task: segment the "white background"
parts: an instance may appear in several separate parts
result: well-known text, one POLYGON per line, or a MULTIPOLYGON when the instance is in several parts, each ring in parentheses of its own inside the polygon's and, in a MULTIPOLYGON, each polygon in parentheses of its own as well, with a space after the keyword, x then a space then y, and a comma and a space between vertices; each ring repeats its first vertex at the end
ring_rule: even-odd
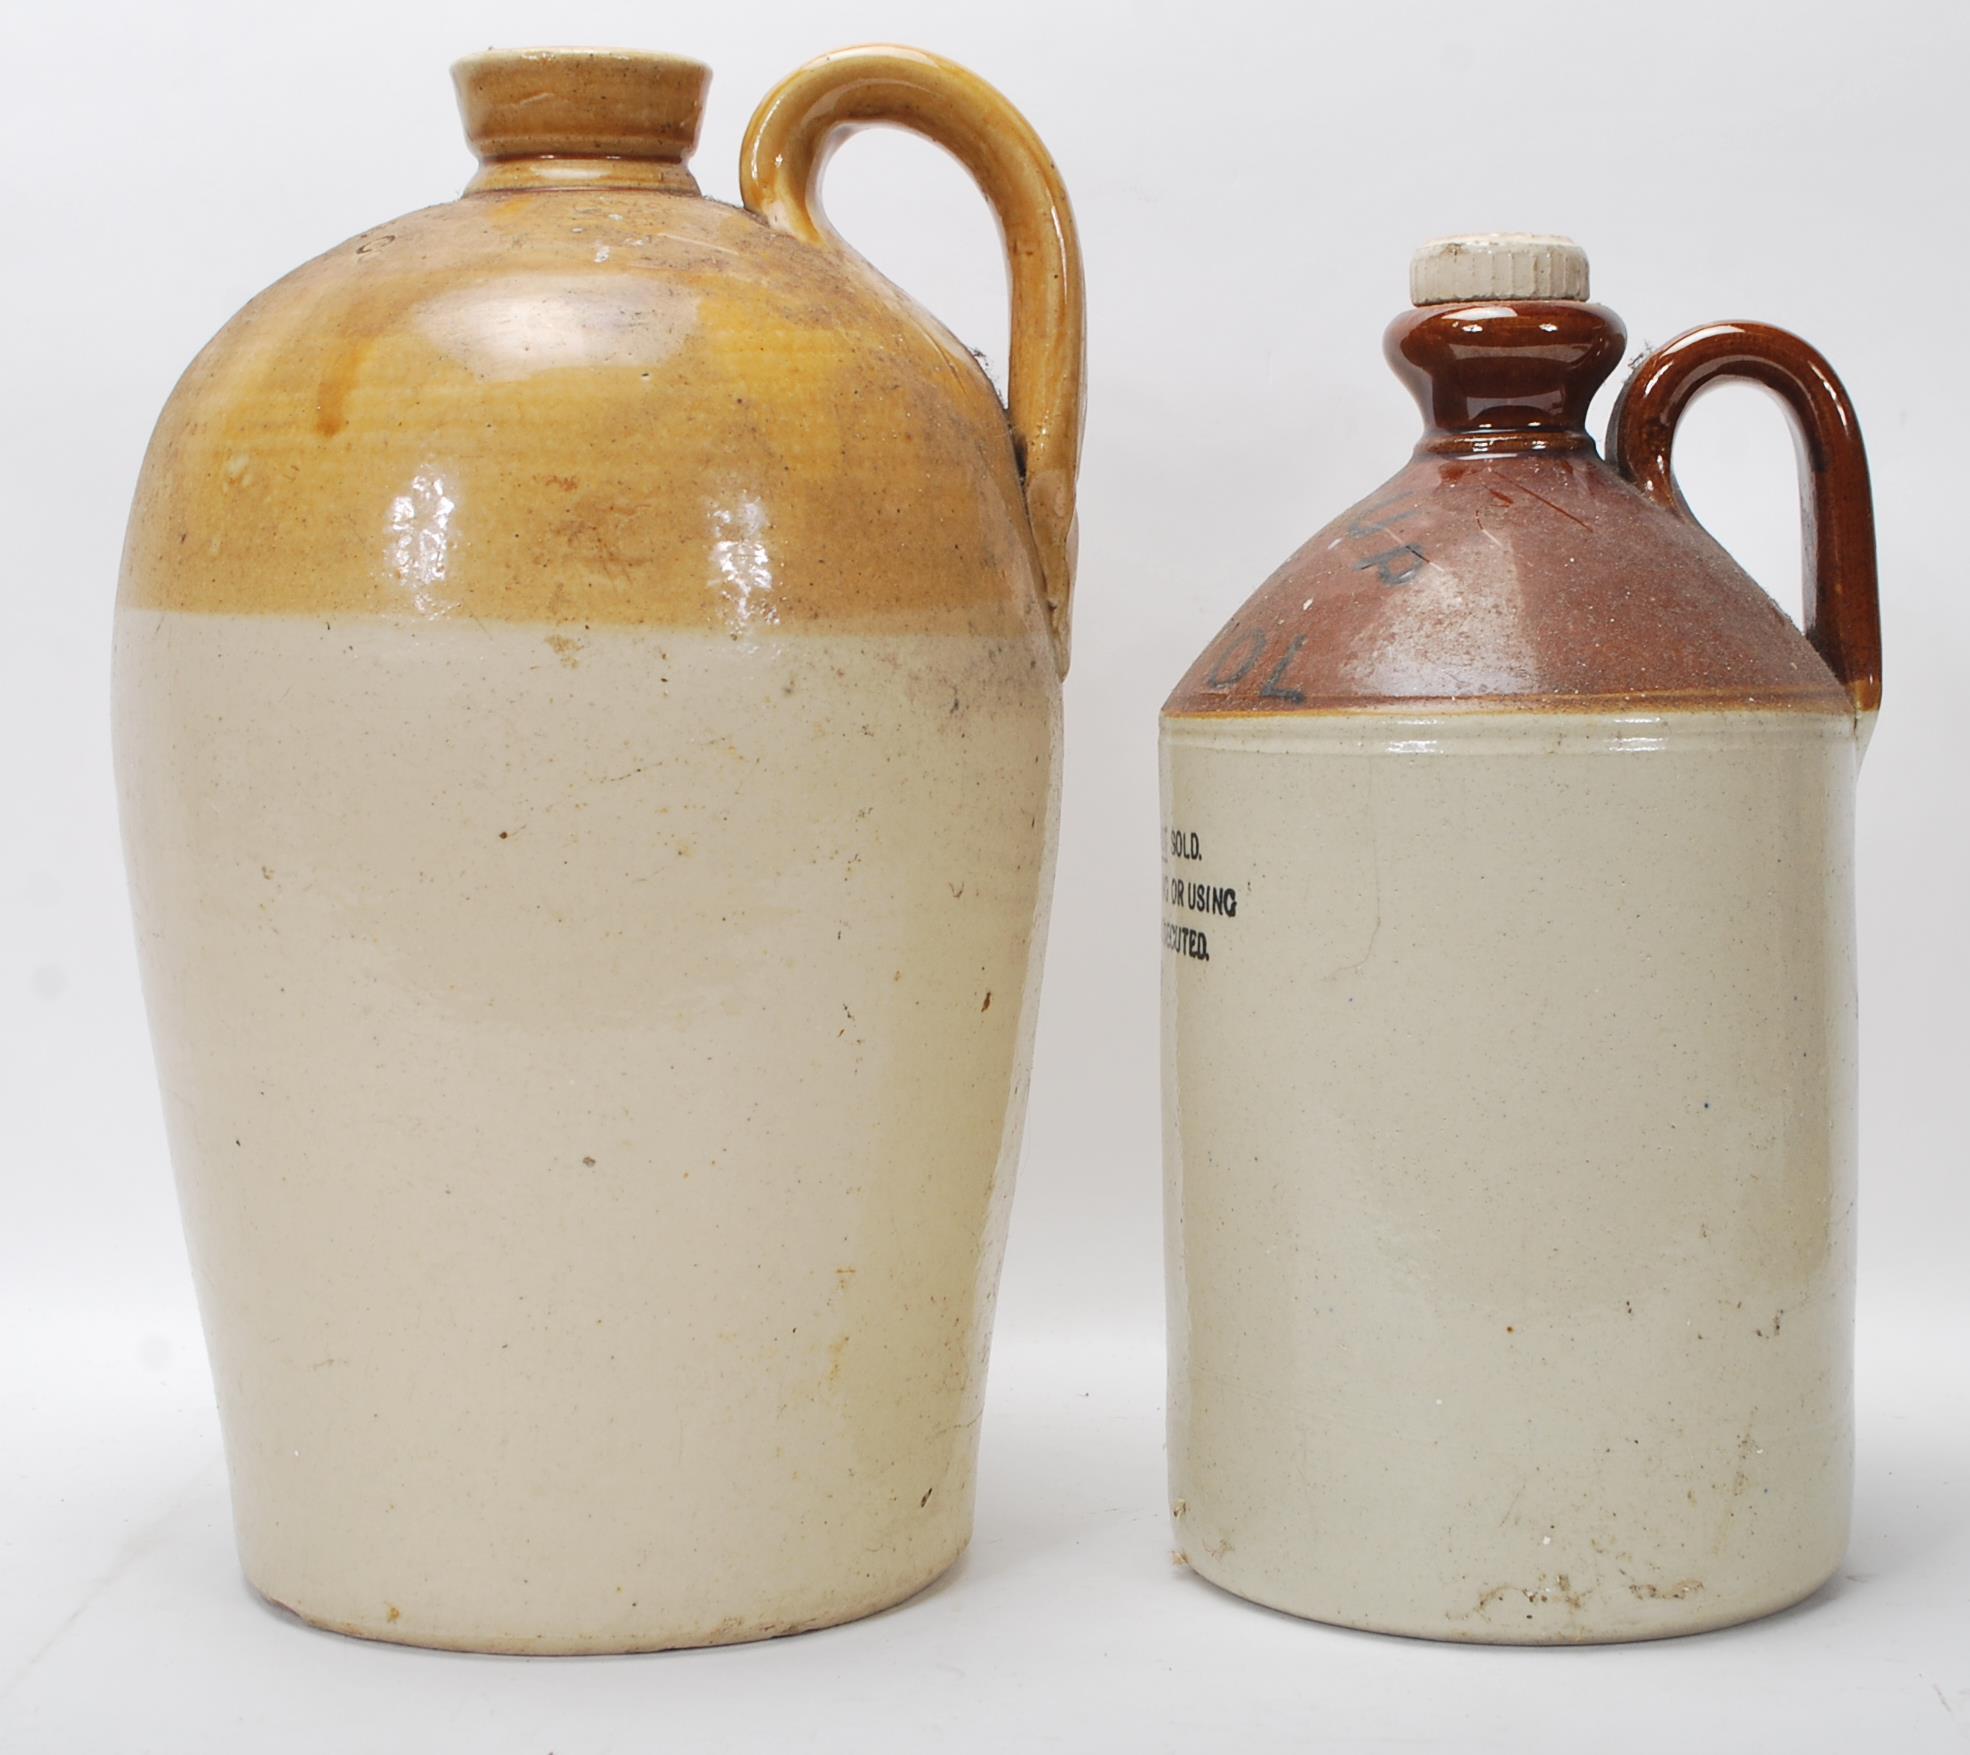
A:
MULTIPOLYGON (((1449 7, 696 0, 690 4, 10 5, 3 20, 0 449, 0 1750, 616 1750, 663 1748, 1959 1749, 1970 1745, 1969 1158, 1962 1129, 1970 904, 1970 582, 1963 579, 1962 291, 1970 282, 1963 120, 1970 12, 1958 4, 1449 7), (1037 1070, 1003 1300, 974 1551, 933 1593, 872 1622, 768 1646, 637 1659, 496 1661, 369 1647, 306 1631, 257 1605, 234 1570, 213 1412, 172 1197, 122 890, 106 744, 108 626, 123 519, 149 424, 190 355, 260 286, 352 232, 456 192, 469 172, 445 72, 453 56, 493 43, 604 42, 696 53, 717 70, 697 168, 709 195, 733 198, 738 131, 772 81, 815 51, 885 37, 942 49, 1003 86, 1049 140, 1078 204, 1091 290, 1092 377, 1063 838, 1037 1070), (1859 842, 1864 1051, 1860 1477, 1849 1565, 1811 1604, 1755 1628, 1656 1646, 1563 1652, 1440 1648, 1319 1628, 1242 1605, 1170 1565, 1162 1493, 1154 714, 1163 693, 1225 616, 1301 539, 1402 464, 1416 418, 1379 356, 1414 244, 1445 230, 1568 231, 1639 348, 1705 319, 1754 316, 1798 329, 1832 356, 1857 402, 1875 463, 1887 664, 1886 706, 1861 784, 1859 842)), ((1004 285, 990 219, 956 167, 922 144, 886 134, 856 142, 830 171, 829 208, 858 246, 971 340, 1003 357, 1004 285)), ((1696 508, 1755 574, 1796 606, 1796 499, 1783 417, 1750 392, 1722 391, 1691 419, 1678 458, 1696 508)))

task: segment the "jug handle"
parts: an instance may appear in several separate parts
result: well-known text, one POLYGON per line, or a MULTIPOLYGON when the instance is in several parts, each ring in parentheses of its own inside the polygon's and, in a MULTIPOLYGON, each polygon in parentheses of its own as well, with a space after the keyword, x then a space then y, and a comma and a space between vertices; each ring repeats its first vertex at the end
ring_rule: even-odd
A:
POLYGON ((1067 672, 1077 540, 1076 489, 1082 439, 1085 378, 1085 296, 1077 231, 1068 198, 1050 155, 1026 119, 991 85, 949 60, 914 48, 883 45, 845 49, 819 57, 795 71, 764 99, 746 129, 741 149, 741 193, 746 207, 775 228, 807 242, 847 248, 824 216, 817 189, 827 157, 851 132, 871 124, 900 125, 949 150, 980 185, 1000 225, 1010 281, 1009 420, 1040 565, 1043 590, 1058 670, 1067 672))
POLYGON ((1609 461, 1656 502, 1684 517, 1694 518, 1673 477, 1672 451, 1676 425, 1693 397, 1723 378, 1745 378, 1773 391, 1792 414, 1803 481, 1804 632, 1851 697, 1864 733, 1880 704, 1882 684, 1876 553, 1869 470, 1863 441, 1848 394, 1824 357, 1798 337, 1772 325, 1729 321, 1693 329, 1649 354, 1629 377, 1609 421, 1609 461))

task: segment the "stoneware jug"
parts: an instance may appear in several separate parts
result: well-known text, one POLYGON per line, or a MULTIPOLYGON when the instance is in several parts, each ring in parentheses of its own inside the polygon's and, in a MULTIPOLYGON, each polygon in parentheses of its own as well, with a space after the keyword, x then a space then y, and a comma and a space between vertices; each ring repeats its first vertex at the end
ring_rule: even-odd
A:
POLYGON ((1586 258, 1564 239, 1450 240, 1422 251, 1386 353, 1426 419, 1409 465, 1300 548, 1214 638, 1164 707, 1162 743, 1171 1480, 1177 1547, 1204 1577, 1254 1600, 1326 1622, 1461 1641, 1564 1642, 1645 1638, 1720 1626, 1784 1607, 1816 1589, 1841 1560, 1849 1509, 1856 1070, 1851 836, 1855 772, 1881 693, 1867 462, 1847 398, 1825 361, 1790 334, 1748 322, 1697 328, 1645 359, 1625 387, 1604 462, 1584 429, 1590 398, 1623 354, 1623 326, 1588 298, 1586 258), (1808 476, 1804 636, 1693 520, 1670 471, 1676 420, 1699 389, 1729 376, 1769 385, 1797 418, 1808 476))
POLYGON ((192 364, 161 417, 134 501, 117 615, 115 733, 134 906, 173 1154, 216 1379, 245 1572, 264 1595, 325 1627, 410 1643, 529 1652, 637 1649, 753 1639, 858 1617, 909 1596, 949 1567, 968 1539, 990 1322, 1024 1105, 1054 850, 1082 393, 1083 303, 1074 221, 1048 153, 1002 96, 944 59, 872 47, 815 60, 768 97, 744 136, 741 209, 703 198, 687 166, 709 74, 684 58, 600 51, 491 52, 455 69, 478 173, 461 199, 374 228, 294 272, 244 309, 192 364), (864 123, 899 123, 951 149, 997 209, 1013 270, 1009 416, 974 357, 828 229, 815 190, 829 148, 864 123))

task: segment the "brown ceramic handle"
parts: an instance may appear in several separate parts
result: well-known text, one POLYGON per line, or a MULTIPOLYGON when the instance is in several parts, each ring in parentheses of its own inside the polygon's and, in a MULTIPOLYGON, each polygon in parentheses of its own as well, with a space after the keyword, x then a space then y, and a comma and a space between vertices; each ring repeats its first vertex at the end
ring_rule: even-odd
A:
POLYGON ((996 90, 957 64, 921 50, 874 45, 826 54, 799 69, 765 98, 747 129, 740 154, 744 204, 774 227, 806 241, 845 247, 826 220, 816 190, 827 156, 850 133, 867 124, 894 124, 923 135, 953 153, 979 184, 999 220, 1009 267, 1011 324, 1008 402, 1059 669, 1067 668, 1076 543, 1076 486, 1082 437, 1085 372, 1085 300, 1078 237, 1069 201, 1048 151, 1023 116, 996 90))
POLYGON ((1881 699, 1881 653, 1874 527, 1869 473, 1863 440, 1847 393, 1822 355, 1785 330, 1757 323, 1719 323, 1692 330, 1653 352, 1634 370, 1617 403, 1610 423, 1609 456, 1613 464, 1656 501, 1686 517, 1692 515, 1673 478, 1672 450, 1676 425, 1692 398, 1722 378, 1744 378, 1776 392, 1794 417, 1803 477, 1804 625, 1809 639, 1848 691, 1859 714, 1874 713, 1881 699))

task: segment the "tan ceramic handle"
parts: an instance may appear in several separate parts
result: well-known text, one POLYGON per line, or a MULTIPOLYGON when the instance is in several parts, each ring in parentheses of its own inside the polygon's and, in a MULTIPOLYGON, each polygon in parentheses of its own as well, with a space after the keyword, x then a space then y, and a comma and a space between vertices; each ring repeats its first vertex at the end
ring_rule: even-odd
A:
POLYGON ((768 94, 746 130, 741 152, 741 191, 746 206, 776 228, 809 242, 846 248, 826 220, 816 188, 827 156, 848 134, 865 125, 888 124, 912 130, 951 151, 979 184, 1000 222, 1012 290, 1008 412, 1035 538, 1059 670, 1067 671, 1076 546, 1076 486, 1082 438, 1085 373, 1085 299, 1078 239, 1069 201, 1051 157, 1025 118, 995 89, 962 67, 928 52, 894 45, 840 50, 807 63, 768 94))
POLYGON ((1800 338, 1770 325, 1734 321, 1693 329, 1650 354, 1633 372, 1613 411, 1609 433, 1609 460, 1655 500, 1687 517, 1692 515, 1673 478, 1672 447, 1677 423, 1693 397, 1723 378, 1743 378, 1765 385, 1788 406, 1799 438, 1803 478, 1804 623, 1807 636, 1848 691, 1859 714, 1872 714, 1882 699, 1881 651, 1875 543, 1869 469, 1861 435, 1847 392, 1824 358, 1800 338))

